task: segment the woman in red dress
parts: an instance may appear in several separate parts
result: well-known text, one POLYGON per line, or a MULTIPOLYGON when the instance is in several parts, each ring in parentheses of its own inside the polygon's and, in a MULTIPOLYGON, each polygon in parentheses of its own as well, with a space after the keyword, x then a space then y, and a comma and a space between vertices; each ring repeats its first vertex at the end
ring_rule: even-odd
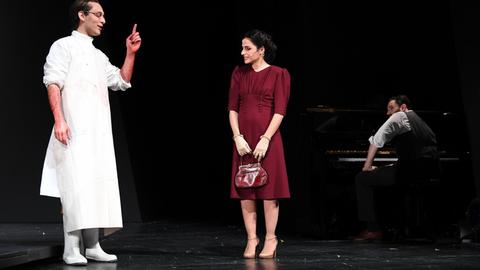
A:
POLYGON ((275 233, 279 212, 279 204, 278 199, 290 197, 282 140, 279 128, 286 111, 290 90, 290 76, 287 70, 270 64, 275 59, 276 45, 271 41, 271 36, 261 30, 253 30, 246 33, 242 40, 242 49, 241 54, 246 65, 235 68, 232 74, 229 97, 229 119, 235 145, 233 153, 232 172, 231 198, 240 199, 243 217, 248 239, 244 254, 244 258, 256 258, 256 248, 260 241, 256 233, 256 223, 257 219, 256 200, 263 200, 263 204, 265 216, 266 234, 263 249, 259 255, 260 258, 271 258, 275 257, 278 241, 275 233), (268 174, 268 181, 265 186, 254 188, 237 188, 233 183, 240 164, 240 156, 244 164, 259 161, 268 174))

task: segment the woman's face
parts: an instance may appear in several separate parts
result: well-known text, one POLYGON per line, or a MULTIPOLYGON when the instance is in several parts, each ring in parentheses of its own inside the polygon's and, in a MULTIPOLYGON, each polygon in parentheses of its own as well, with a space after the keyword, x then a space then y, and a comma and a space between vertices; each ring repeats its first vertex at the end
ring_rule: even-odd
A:
POLYGON ((245 65, 246 64, 252 64, 256 62, 260 59, 263 59, 264 52, 264 48, 262 47, 259 49, 255 46, 249 38, 244 38, 242 41, 242 48, 241 55, 243 56, 245 65))

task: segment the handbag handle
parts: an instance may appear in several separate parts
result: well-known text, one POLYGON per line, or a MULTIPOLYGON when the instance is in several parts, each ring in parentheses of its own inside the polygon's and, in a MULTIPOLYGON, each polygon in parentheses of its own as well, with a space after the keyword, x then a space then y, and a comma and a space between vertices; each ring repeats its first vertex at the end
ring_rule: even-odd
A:
MULTIPOLYGON (((240 155, 240 165, 243 165, 243 156, 240 155)), ((257 161, 256 163, 261 163, 261 161, 259 161, 259 160, 255 158, 257 161)))

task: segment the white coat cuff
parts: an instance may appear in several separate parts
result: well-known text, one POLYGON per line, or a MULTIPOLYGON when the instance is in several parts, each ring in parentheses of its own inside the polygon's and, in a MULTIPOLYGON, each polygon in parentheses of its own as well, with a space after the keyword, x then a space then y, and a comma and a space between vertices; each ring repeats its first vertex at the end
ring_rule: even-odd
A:
POLYGON ((121 75, 120 71, 119 69, 118 74, 120 81, 120 83, 119 88, 124 91, 129 88, 131 88, 131 84, 130 82, 126 82, 121 75))

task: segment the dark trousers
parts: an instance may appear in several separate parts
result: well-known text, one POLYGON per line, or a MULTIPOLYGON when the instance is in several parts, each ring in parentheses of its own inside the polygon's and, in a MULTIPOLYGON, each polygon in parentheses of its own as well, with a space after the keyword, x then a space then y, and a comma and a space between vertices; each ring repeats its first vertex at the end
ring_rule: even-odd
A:
POLYGON ((438 178, 440 175, 439 159, 427 158, 421 158, 414 161, 406 162, 398 162, 392 165, 380 167, 372 171, 362 172, 358 173, 355 180, 356 182, 356 187, 358 210, 359 220, 378 224, 378 219, 375 207, 374 194, 375 187, 386 187, 398 184, 418 184, 431 178, 438 178))
POLYGON ((397 165, 395 164, 388 166, 380 167, 372 171, 362 172, 358 173, 355 180, 356 182, 356 187, 358 210, 358 214, 360 221, 373 222, 377 223, 378 221, 377 215, 375 210, 374 193, 374 187, 380 187, 391 186, 396 183, 397 165))

